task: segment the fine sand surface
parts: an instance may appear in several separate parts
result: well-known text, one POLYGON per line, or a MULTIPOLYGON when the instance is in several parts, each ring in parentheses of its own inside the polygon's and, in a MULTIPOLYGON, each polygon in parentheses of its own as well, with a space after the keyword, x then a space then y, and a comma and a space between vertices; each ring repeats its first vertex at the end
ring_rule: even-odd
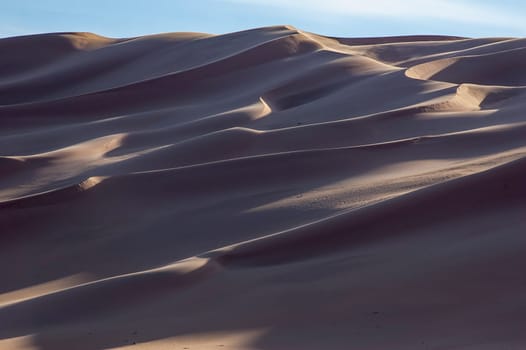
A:
POLYGON ((526 62, 526 39, 423 36, 374 38, 328 38, 281 25, 228 34, 172 33, 116 40, 88 33, 59 33, 0 39, 0 349, 115 349, 408 350, 521 350, 526 348, 526 62))

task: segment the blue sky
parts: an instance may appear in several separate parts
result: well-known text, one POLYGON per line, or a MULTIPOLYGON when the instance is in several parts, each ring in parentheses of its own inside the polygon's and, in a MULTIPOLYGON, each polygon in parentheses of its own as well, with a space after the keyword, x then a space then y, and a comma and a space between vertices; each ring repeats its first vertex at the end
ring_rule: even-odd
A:
POLYGON ((414 34, 440 34, 476 37, 489 36, 526 36, 526 1, 520 0, 407 0, 403 1, 387 0, 90 0, 0 0, 0 37, 59 31, 88 31, 111 37, 127 37, 160 32, 191 31, 214 33, 223 33, 276 24, 290 24, 305 30, 327 35, 352 37, 414 34))

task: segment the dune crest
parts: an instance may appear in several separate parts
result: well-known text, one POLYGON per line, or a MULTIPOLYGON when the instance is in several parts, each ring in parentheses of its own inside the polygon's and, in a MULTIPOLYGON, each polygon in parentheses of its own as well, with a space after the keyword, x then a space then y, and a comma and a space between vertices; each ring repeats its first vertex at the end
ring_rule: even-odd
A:
POLYGON ((470 38, 422 35, 378 38, 329 38, 284 24, 221 35, 201 33, 169 33, 130 38, 108 38, 90 33, 56 33, 0 39, 0 349, 80 350, 192 348, 207 349, 522 349, 526 344, 526 283, 520 267, 525 265, 526 171, 526 40, 513 38, 470 38))

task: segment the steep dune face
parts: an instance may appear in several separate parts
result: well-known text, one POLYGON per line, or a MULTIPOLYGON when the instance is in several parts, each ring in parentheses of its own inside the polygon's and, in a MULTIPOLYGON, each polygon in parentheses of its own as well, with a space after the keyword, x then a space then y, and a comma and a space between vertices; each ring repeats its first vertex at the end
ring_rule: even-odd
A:
POLYGON ((526 85, 526 68, 523 63, 526 59, 526 48, 522 42, 519 48, 478 55, 460 56, 452 58, 442 59, 436 60, 411 67, 406 73, 410 77, 420 79, 429 79, 459 83, 475 83, 487 85, 520 86, 526 85))
POLYGON ((227 34, 173 33, 115 40, 88 33, 62 33, 0 39, 0 88, 0 349, 193 349, 522 349, 526 344, 526 280, 520 268, 526 263, 524 228, 526 224, 526 104, 523 39, 422 36, 377 38, 328 38, 284 25, 227 34))

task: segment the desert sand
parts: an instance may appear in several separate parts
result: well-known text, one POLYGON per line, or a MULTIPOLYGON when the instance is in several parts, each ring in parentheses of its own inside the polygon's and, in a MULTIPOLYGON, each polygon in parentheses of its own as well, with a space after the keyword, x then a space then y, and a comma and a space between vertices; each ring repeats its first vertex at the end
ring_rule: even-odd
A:
POLYGON ((309 33, 290 26, 275 26, 227 34, 171 33, 123 39, 108 38, 89 33, 54 33, 0 39, 0 349, 143 349, 380 350, 393 349, 518 350, 526 347, 526 39, 425 36, 370 38, 333 38, 309 33))

